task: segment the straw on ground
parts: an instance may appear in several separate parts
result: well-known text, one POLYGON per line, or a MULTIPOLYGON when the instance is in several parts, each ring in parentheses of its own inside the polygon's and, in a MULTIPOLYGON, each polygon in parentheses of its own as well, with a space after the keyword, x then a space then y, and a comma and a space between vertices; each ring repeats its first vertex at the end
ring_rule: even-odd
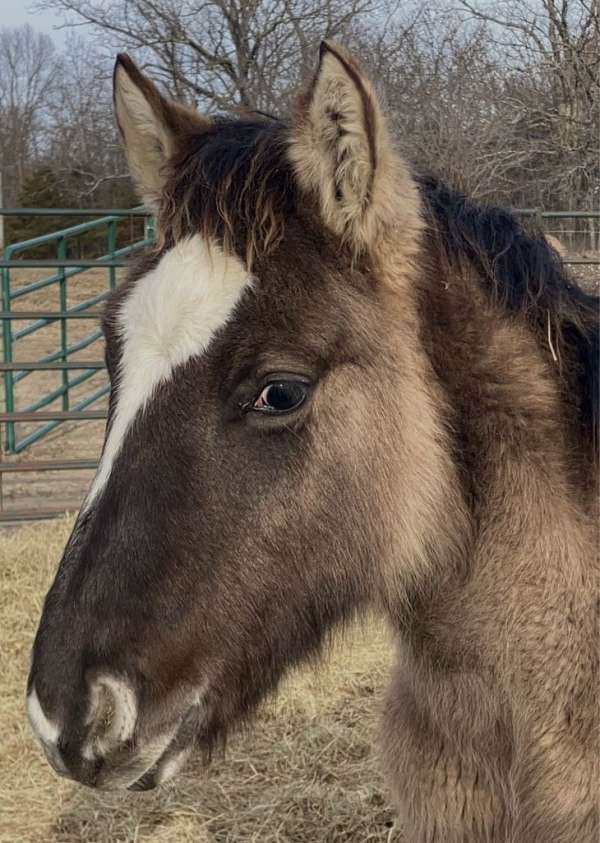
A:
POLYGON ((0 538, 1 591, 0 595, 2 672, 0 707, 3 750, 0 756, 0 843, 284 843, 326 843, 400 840, 393 830, 393 815, 377 764, 377 719, 391 654, 390 640, 382 628, 373 622, 347 635, 344 643, 336 646, 319 670, 308 668, 288 679, 277 698, 263 707, 251 730, 231 737, 225 758, 216 758, 207 770, 197 760, 176 782, 148 794, 99 794, 54 777, 30 735, 24 713, 24 692, 30 647, 42 602, 72 522, 67 519, 50 524, 38 524, 4 532, 0 538))

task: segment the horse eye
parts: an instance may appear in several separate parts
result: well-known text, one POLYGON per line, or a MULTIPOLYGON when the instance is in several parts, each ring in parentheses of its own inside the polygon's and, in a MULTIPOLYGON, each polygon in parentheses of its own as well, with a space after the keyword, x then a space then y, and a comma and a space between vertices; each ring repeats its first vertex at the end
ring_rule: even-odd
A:
POLYGON ((276 381, 266 385, 251 407, 255 411, 274 414, 282 414, 290 412, 301 406, 308 394, 308 385, 299 381, 276 381))

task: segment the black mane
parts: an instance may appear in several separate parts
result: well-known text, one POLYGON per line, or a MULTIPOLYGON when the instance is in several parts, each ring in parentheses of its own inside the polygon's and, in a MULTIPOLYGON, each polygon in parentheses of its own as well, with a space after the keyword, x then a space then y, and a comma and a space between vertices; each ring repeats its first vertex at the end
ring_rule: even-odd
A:
POLYGON ((418 181, 425 203, 449 260, 460 263, 466 259, 475 267, 484 290, 497 302, 512 312, 522 313, 547 349, 549 327, 562 374, 572 401, 577 405, 583 427, 597 454, 600 422, 600 299, 583 291, 568 275, 559 257, 539 231, 527 232, 515 213, 503 208, 482 206, 430 177, 419 177, 418 181))
POLYGON ((274 247, 283 235, 284 224, 294 200, 295 192, 292 168, 287 156, 287 127, 280 121, 256 117, 243 119, 215 118, 210 128, 189 135, 178 154, 171 162, 167 183, 159 216, 159 227, 166 239, 174 241, 186 233, 200 229, 207 238, 214 238, 226 248, 236 252, 250 264, 256 254, 274 247))

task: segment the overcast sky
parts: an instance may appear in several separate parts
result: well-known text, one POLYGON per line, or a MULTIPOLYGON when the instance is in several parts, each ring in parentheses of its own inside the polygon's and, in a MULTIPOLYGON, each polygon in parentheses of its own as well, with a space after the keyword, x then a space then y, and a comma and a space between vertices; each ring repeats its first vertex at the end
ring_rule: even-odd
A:
MULTIPOLYGON (((65 37, 65 30, 57 30, 53 28, 61 23, 61 18, 49 11, 35 12, 31 11, 32 3, 28 0, 0 0, 0 27, 12 27, 21 25, 29 22, 36 30, 48 33, 59 47, 65 37)), ((85 34, 85 27, 78 27, 78 34, 82 36, 85 34)))

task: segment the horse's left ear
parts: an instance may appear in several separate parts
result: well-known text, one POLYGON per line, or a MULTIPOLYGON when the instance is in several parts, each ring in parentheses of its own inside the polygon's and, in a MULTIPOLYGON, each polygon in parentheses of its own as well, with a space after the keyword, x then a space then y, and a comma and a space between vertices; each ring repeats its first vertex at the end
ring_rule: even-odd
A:
POLYGON ((290 154, 300 186, 318 196, 322 216, 325 224, 358 251, 372 246, 387 222, 397 216, 397 197, 403 182, 408 193, 414 193, 412 181, 394 152, 380 106, 371 84, 352 57, 342 48, 326 41, 321 44, 319 66, 311 84, 299 100, 297 117, 291 133, 290 154))
POLYGON ((163 96, 151 80, 146 77, 127 54, 119 54, 114 68, 113 85, 114 108, 118 126, 125 150, 132 178, 141 196, 149 208, 157 209, 165 182, 165 167, 170 157, 176 152, 181 141, 190 132, 205 130, 209 127, 209 120, 194 110, 173 101, 163 96))

